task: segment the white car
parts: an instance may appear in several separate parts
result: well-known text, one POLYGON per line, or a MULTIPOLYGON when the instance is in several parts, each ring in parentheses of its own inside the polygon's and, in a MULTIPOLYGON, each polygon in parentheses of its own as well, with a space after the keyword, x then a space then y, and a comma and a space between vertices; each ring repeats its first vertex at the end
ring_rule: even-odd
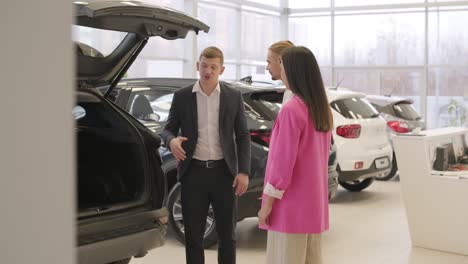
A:
MULTIPOLYGON (((387 123, 387 131, 388 137, 393 147, 392 139, 396 134, 403 133, 407 133, 417 128, 421 130, 425 130, 426 126, 425 122, 416 110, 414 106, 414 101, 411 99, 392 96, 372 95, 367 95, 366 97, 373 107, 377 110, 387 123)), ((391 172, 389 174, 382 177, 376 177, 376 180, 389 180, 395 176, 398 171, 398 166, 395 157, 395 153, 393 153, 393 159, 391 172)))
POLYGON ((365 99, 365 94, 356 92, 343 88, 327 87, 326 91, 333 115, 334 121, 334 125, 333 136, 335 140, 337 151, 339 182, 341 186, 350 191, 360 191, 366 188, 374 181, 375 177, 386 175, 390 172, 393 157, 392 152, 393 151, 386 132, 387 123, 379 114, 375 108, 365 99))

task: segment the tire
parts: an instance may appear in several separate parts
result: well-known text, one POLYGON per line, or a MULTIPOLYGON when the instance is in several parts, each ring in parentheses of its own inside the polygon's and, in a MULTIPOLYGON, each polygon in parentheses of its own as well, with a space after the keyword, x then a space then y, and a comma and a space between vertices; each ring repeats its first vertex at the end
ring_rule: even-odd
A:
POLYGON ((339 180, 339 183, 341 186, 349 191, 354 192, 359 192, 366 188, 373 182, 375 178, 371 177, 373 178, 369 178, 359 181, 343 181, 339 180))
POLYGON ((392 167, 390 172, 386 175, 380 177, 376 177, 375 176, 376 180, 383 181, 387 181, 391 179, 395 176, 398 171, 398 168, 396 160, 395 153, 393 153, 392 167))
POLYGON ((125 259, 109 263, 110 264, 128 264, 130 262, 131 258, 126 258, 128 259, 125 259))
MULTIPOLYGON (((169 224, 170 228, 174 231, 177 240, 184 244, 185 244, 185 238, 183 222, 181 200, 180 196, 181 186, 178 182, 172 189, 168 197, 168 202, 167 207, 169 211, 169 224)), ((216 244, 218 240, 216 230, 216 224, 214 218, 214 213, 212 207, 210 206, 208 214, 207 223, 204 236, 203 243, 204 248, 208 248, 216 244)))

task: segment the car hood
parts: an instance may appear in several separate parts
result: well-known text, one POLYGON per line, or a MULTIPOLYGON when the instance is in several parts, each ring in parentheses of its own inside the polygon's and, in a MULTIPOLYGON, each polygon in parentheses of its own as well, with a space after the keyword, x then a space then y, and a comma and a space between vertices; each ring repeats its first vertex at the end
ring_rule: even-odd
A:
POLYGON ((194 31, 197 35, 199 31, 209 32, 209 26, 198 20, 188 15, 176 10, 170 8, 145 4, 140 2, 130 1, 109 1, 105 2, 83 3, 76 2, 75 7, 76 25, 100 29, 127 32, 127 35, 113 52, 106 57, 100 56, 88 56, 86 52, 83 52, 83 45, 77 42, 77 66, 79 87, 87 87, 110 86, 109 92, 118 82, 128 69, 145 45, 149 37, 158 36, 169 40, 185 38, 189 31, 194 31))

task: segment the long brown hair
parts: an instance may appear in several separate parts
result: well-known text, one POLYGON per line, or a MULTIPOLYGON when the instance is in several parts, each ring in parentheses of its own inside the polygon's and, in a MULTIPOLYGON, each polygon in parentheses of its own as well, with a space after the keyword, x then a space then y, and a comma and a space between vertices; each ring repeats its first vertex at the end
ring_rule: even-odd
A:
POLYGON ((291 91, 302 99, 308 108, 310 117, 314 123, 315 128, 319 131, 330 131, 333 127, 333 118, 323 83, 319 67, 315 57, 311 51, 307 48, 302 46, 297 46, 285 49, 282 54, 282 61, 288 84, 291 91))

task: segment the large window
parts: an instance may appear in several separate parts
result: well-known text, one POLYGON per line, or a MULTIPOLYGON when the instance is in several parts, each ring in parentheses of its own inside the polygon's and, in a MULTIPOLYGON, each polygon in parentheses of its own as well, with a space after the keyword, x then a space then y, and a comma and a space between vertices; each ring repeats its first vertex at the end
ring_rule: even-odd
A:
POLYGON ((296 45, 300 45, 308 47, 314 54, 318 62, 322 66, 331 66, 331 16, 318 16, 316 17, 293 17, 289 19, 289 30, 290 40, 296 45))
POLYGON ((468 66, 464 67, 431 67, 429 71, 429 88, 427 100, 428 107, 427 118, 432 121, 434 127, 455 126, 468 126, 468 90, 467 86, 468 82, 468 66))
POLYGON ((335 63, 339 65, 420 65, 424 63, 424 13, 403 13, 399 14, 385 14, 345 15, 336 16, 335 33, 335 52, 336 56, 335 63))
MULTIPOLYGON (((328 86, 340 85, 364 93, 407 97, 414 100, 416 109, 426 120, 429 128, 451 125, 468 126, 468 48, 468 29, 468 6, 466 0, 296 0, 145 0, 147 3, 167 6, 193 15, 210 26, 210 33, 190 34, 183 40, 169 41, 158 38, 151 38, 144 50, 127 73, 126 77, 197 77, 195 63, 201 50, 208 46, 217 46, 224 51, 226 69, 221 79, 237 79, 251 75, 254 81, 272 81, 266 69, 266 53, 269 46, 278 40, 289 39, 296 44, 310 48, 319 62, 324 84, 328 86), (288 3, 287 7, 281 5, 288 3)), ((124 35, 111 31, 105 38, 96 39, 92 30, 74 28, 74 38, 86 45, 92 46, 104 56, 108 55, 124 35)))
POLYGON ((225 63, 226 69, 221 79, 238 79, 247 76, 252 76, 254 80, 265 80, 269 79, 269 75, 265 70, 267 49, 273 42, 278 41, 281 34, 279 12, 275 11, 278 8, 280 1, 201 1, 198 5, 198 18, 211 26, 209 34, 203 34, 197 37, 197 55, 207 46, 216 46, 223 50, 225 58, 225 63), (259 9, 257 4, 271 7, 270 11, 259 9))
POLYGON ((267 48, 273 43, 279 40, 280 34, 280 21, 279 17, 266 15, 244 11, 242 15, 242 61, 260 61, 264 62, 266 59, 267 48))
POLYGON ((355 6, 376 5, 380 5, 399 4, 420 3, 425 3, 425 0, 375 0, 371 2, 367 0, 334 0, 335 4, 335 6, 339 7, 346 6, 355 6))
MULTIPOLYGON (((158 37, 151 37, 145 47, 127 72, 126 77, 132 78, 135 77, 183 77, 183 64, 185 48, 185 44, 188 39, 168 40, 158 37)), ((184 10, 184 0, 143 0, 148 4, 164 6, 170 7, 182 11, 184 10)))
POLYGON ((198 11, 198 18, 210 26, 210 32, 207 34, 201 34, 197 37, 198 41, 198 54, 205 48, 209 46, 216 46, 222 49, 226 60, 234 61, 239 48, 239 34, 238 36, 240 22, 237 18, 235 7, 225 7, 200 3, 198 11))
POLYGON ((248 1, 244 1, 244 5, 245 4, 249 2, 258 3, 260 4, 274 6, 279 7, 280 5, 280 0, 250 0, 248 1))
POLYGON ((312 0, 314 1, 308 0, 290 0, 289 3, 289 8, 319 8, 330 7, 331 3, 331 1, 329 0, 312 0))
POLYGON ((468 126, 468 51, 466 48, 468 45, 468 32, 465 26, 468 22, 468 11, 463 11, 449 10, 442 8, 434 8, 428 13, 429 25, 429 65, 428 78, 427 117, 432 123, 434 127, 449 126, 468 126))
POLYGON ((432 9, 429 13, 429 63, 433 65, 435 64, 452 65, 463 65, 468 66, 468 51, 467 47, 468 43, 468 31, 466 26, 468 23, 468 11, 452 11, 432 9))
POLYGON ((326 6, 315 1, 290 1, 289 28, 289 38, 298 44, 307 46, 316 54, 324 76, 325 68, 331 77, 329 85, 345 87, 368 94, 400 96, 413 99, 416 110, 423 115, 429 128, 453 125, 468 126, 468 70, 468 32, 465 25, 468 24, 468 7, 459 1, 439 0, 378 0, 371 2, 364 0, 335 0, 326 6))

